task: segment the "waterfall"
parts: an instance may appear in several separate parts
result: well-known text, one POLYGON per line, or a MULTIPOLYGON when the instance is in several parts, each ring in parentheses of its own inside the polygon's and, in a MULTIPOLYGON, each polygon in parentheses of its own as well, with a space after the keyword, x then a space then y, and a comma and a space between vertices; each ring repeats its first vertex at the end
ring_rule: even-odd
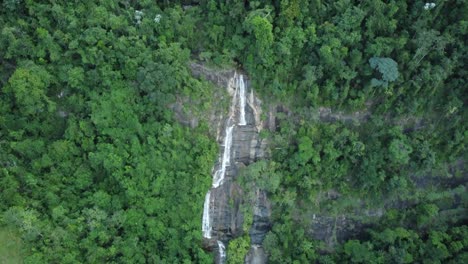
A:
MULTIPOLYGON (((203 210, 202 228, 203 236, 204 238, 209 240, 210 247, 214 246, 211 242, 217 241, 219 259, 219 263, 225 263, 227 258, 226 251, 226 247, 220 239, 224 238, 223 232, 219 232, 215 227, 213 230, 213 223, 217 223, 215 218, 210 214, 216 211, 216 200, 222 190, 218 190, 216 189, 224 183, 227 167, 231 165, 231 155, 233 140, 233 131, 236 126, 245 126, 247 125, 245 112, 246 104, 253 100, 253 90, 249 95, 246 91, 243 75, 235 73, 233 77, 229 80, 227 89, 232 99, 227 118, 225 120, 225 130, 223 144, 224 149, 222 154, 220 154, 219 160, 214 169, 213 176, 213 180, 211 190, 207 192, 205 199, 203 210), (211 191, 213 191, 213 205, 211 201, 211 191), (249 101, 248 95, 251 97, 249 101)), ((238 129, 235 133, 239 133, 238 129)))
POLYGON ((222 241, 217 240, 219 241, 217 241, 218 247, 219 256, 220 260, 219 263, 224 263, 226 258, 226 255, 225 246, 222 241))
POLYGON ((246 101, 245 86, 243 78, 243 77, 242 73, 239 77, 238 82, 239 93, 240 99, 240 116, 239 125, 242 126, 246 125, 245 112, 246 101))
POLYGON ((210 239, 211 238, 211 234, 212 226, 211 228, 210 209, 210 201, 211 191, 208 191, 205 198, 203 214, 202 223, 202 227, 203 237, 206 238, 210 239))
POLYGON ((232 134, 234 126, 227 126, 226 129, 226 133, 224 143, 224 150, 222 159, 221 164, 221 168, 216 171, 214 175, 213 182, 213 188, 216 188, 220 186, 224 179, 226 170, 226 167, 230 165, 230 158, 232 142, 232 134))

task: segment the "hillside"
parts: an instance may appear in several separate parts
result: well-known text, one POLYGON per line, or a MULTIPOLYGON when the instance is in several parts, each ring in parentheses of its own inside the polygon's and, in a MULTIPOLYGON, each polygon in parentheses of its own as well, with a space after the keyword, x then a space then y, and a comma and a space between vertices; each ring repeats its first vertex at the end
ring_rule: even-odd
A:
POLYGON ((176 1, 51 1, 5 0, 0 5, 0 225, 0 263, 400 263, 468 263, 467 192, 468 175, 467 46, 467 1, 340 0, 216 1, 212 0, 176 1))

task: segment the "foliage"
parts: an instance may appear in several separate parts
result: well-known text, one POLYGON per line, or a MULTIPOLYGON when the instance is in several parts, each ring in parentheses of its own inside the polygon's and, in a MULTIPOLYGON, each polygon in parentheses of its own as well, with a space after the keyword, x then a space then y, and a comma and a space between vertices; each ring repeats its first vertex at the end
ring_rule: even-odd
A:
POLYGON ((228 259, 228 263, 236 264, 240 264, 244 263, 244 259, 248 252, 250 248, 250 237, 246 234, 242 236, 232 240, 229 242, 228 249, 229 254, 228 259))
POLYGON ((372 86, 382 86, 387 87, 389 82, 394 82, 392 81, 398 80, 397 79, 399 75, 398 71, 397 64, 395 61, 390 58, 383 58, 373 57, 369 59, 369 63, 370 65, 373 69, 377 69, 382 75, 382 80, 372 79, 371 82, 372 82, 372 86))
POLYGON ((29 1, 7 1, 0 13, 2 29, 0 59, 6 66, 1 68, 0 131, 0 197, 3 202, 0 206, 1 230, 17 230, 22 240, 22 253, 26 263, 73 263, 80 262, 159 263, 206 262, 212 256, 201 248, 200 216, 205 192, 211 181, 209 176, 216 152, 215 144, 207 135, 206 125, 193 130, 178 125, 168 107, 178 95, 197 97, 213 86, 203 86, 191 76, 187 67, 190 51, 186 46, 194 31, 181 7, 168 7, 164 10, 154 3, 145 7, 136 4, 86 1, 78 3, 37 3, 29 1), (135 23, 133 13, 142 8, 140 23, 135 23), (160 25, 151 19, 157 14, 161 15, 160 25))
POLYGON ((22 242, 18 234, 14 230, 2 228, 0 231, 0 240, 2 243, 0 246, 0 262, 7 264, 14 264, 23 263, 21 254, 21 250, 22 242))
MULTIPOLYGON (((266 190, 273 205, 273 226, 263 242, 272 263, 356 263, 466 262, 466 156, 467 150, 466 31, 466 1, 443 1, 426 10, 422 1, 342 0, 335 1, 305 0, 256 1, 82 1, 75 3, 64 1, 26 1, 8 0, 1 3, 0 17, 0 230, 15 230, 21 238, 22 258, 25 263, 147 263, 209 263, 213 256, 202 249, 200 223, 202 206, 216 152, 214 140, 207 134, 209 123, 190 130, 177 123, 169 107, 181 96, 197 101, 210 95, 212 87, 193 78, 187 66, 190 60, 202 60, 219 66, 234 65, 249 73, 251 85, 270 109, 277 109, 276 128, 269 137, 272 157, 249 165, 239 177, 245 188, 266 190), (311 215, 335 216, 341 214, 366 221, 369 230, 347 240, 333 240, 335 252, 313 238, 311 215), (382 209, 384 216, 379 220, 365 216, 364 209, 382 209)), ((229 243, 231 262, 241 262, 249 241, 246 235, 229 243)))

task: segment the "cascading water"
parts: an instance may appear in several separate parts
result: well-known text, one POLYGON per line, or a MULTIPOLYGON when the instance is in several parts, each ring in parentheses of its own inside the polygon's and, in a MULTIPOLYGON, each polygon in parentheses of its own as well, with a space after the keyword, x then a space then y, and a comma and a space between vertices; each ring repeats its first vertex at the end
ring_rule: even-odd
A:
POLYGON ((225 259, 226 259, 226 255, 225 246, 222 241, 217 240, 219 241, 217 241, 218 247, 219 257, 220 263, 224 263, 225 259))
POLYGON ((241 74, 238 79, 238 85, 240 100, 240 116, 239 125, 242 126, 246 125, 245 111, 246 101, 245 86, 243 78, 243 75, 241 74))
POLYGON ((211 191, 208 191, 205 198, 203 214, 202 223, 202 228, 203 236, 208 239, 212 238, 211 237, 211 233, 212 229, 210 215, 210 201, 211 191))
POLYGON ((226 133, 224 143, 224 150, 221 164, 221 168, 215 172, 212 185, 214 189, 215 188, 219 187, 222 183, 223 182, 226 171, 226 167, 230 165, 230 158, 232 142, 232 134, 234 126, 227 126, 226 129, 226 133))
MULTIPOLYGON (((212 239, 213 221, 211 214, 212 210, 211 206, 213 206, 211 202, 211 191, 222 185, 225 179, 227 167, 231 165, 231 150, 233 142, 233 132, 236 124, 234 117, 238 112, 238 119, 237 126, 247 126, 245 108, 246 108, 247 98, 243 76, 235 74, 233 78, 229 81, 228 90, 231 92, 232 97, 232 101, 226 123, 224 143, 224 150, 217 167, 218 169, 214 171, 213 178, 212 188, 206 195, 203 210, 202 229, 204 238, 208 239, 212 239), (239 98, 239 103, 237 103, 237 98, 239 98)), ((225 263, 226 259, 226 250, 225 246, 221 240, 217 240, 219 259, 219 263, 225 263)), ((216 233, 215 237, 219 239, 219 234, 216 233)), ((212 193, 216 194, 216 190, 212 193)), ((214 201, 217 199, 214 196, 214 201)), ((252 97, 253 93, 249 96, 252 97)))

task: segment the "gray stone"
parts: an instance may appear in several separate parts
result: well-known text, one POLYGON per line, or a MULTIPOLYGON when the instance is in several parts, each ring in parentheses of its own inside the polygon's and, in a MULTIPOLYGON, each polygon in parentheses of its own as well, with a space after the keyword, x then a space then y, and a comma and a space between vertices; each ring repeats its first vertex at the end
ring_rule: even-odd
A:
MULTIPOLYGON (((268 156, 267 143, 265 139, 260 138, 259 134, 262 129, 275 129, 275 113, 270 113, 265 121, 261 120, 262 103, 250 88, 250 81, 245 76, 246 92, 246 102, 245 115, 247 125, 241 127, 237 124, 240 111, 237 107, 227 112, 226 105, 220 102, 228 100, 231 104, 237 100, 232 98, 237 94, 232 85, 232 79, 236 71, 232 70, 216 70, 208 68, 202 64, 190 63, 193 76, 213 82, 220 89, 214 91, 213 98, 208 98, 214 106, 209 113, 204 113, 204 117, 194 113, 193 104, 189 98, 177 98, 177 102, 170 106, 180 123, 194 128, 202 121, 206 121, 210 126, 210 134, 215 137, 220 147, 220 154, 224 151, 224 138, 229 114, 233 114, 236 125, 233 131, 231 151, 231 163, 226 169, 224 181, 219 187, 211 189, 211 206, 210 211, 212 227, 212 238, 204 241, 206 249, 214 252, 218 250, 217 240, 222 241, 228 247, 229 240, 243 235, 243 216, 240 208, 247 200, 244 196, 244 191, 234 182, 240 169, 258 160, 268 156)), ((253 245, 246 259, 247 263, 266 263, 267 257, 260 245, 271 226, 270 220, 271 208, 265 192, 257 189, 253 211, 253 223, 249 231, 251 239, 253 245)), ((222 161, 218 160, 213 168, 213 172, 219 169, 222 161)), ((217 256, 216 261, 220 261, 217 256)))
POLYGON ((249 234, 251 239, 251 243, 254 244, 261 245, 266 234, 271 228, 270 218, 271 214, 271 205, 267 198, 266 192, 261 190, 257 190, 255 199, 256 199, 253 212, 253 223, 250 229, 249 234))
POLYGON ((245 259, 245 263, 252 264, 262 264, 267 263, 267 256, 264 250, 261 246, 257 245, 252 245, 252 246, 247 255, 245 259))

